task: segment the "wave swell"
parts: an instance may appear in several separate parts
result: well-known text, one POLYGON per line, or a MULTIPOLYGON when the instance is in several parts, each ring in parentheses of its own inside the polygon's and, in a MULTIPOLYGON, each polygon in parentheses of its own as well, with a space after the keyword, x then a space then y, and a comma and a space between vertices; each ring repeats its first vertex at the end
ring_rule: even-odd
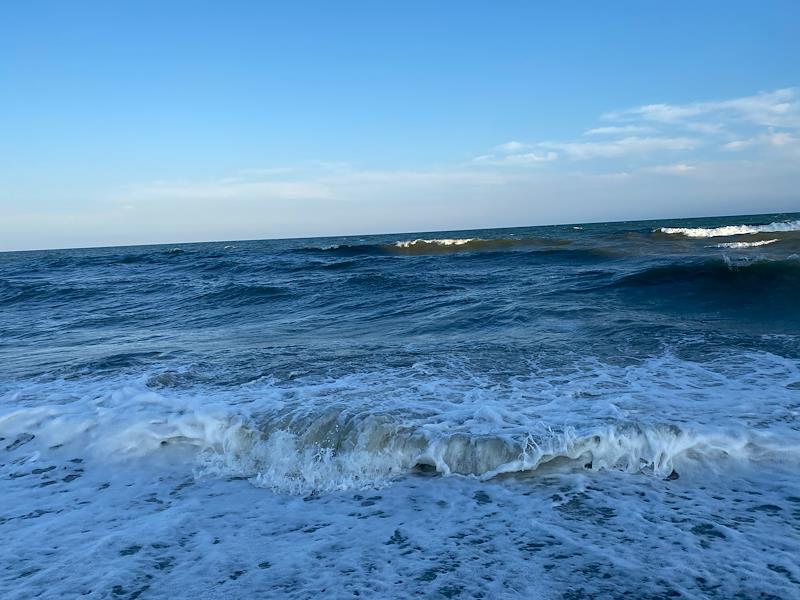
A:
POLYGON ((496 238, 492 239, 472 238, 417 239, 401 240, 392 243, 372 244, 348 244, 336 245, 325 248, 306 248, 301 251, 319 251, 350 256, 355 255, 423 255, 474 252, 509 251, 528 248, 556 247, 569 245, 571 241, 567 240, 538 237, 528 237, 526 238, 496 238))
POLYGON ((725 258, 694 263, 662 265, 651 267, 624 277, 612 285, 623 287, 640 287, 689 284, 711 287, 717 291, 734 290, 757 293, 764 295, 771 293, 792 294, 800 293, 800 261, 791 259, 779 260, 759 260, 735 262, 725 258))

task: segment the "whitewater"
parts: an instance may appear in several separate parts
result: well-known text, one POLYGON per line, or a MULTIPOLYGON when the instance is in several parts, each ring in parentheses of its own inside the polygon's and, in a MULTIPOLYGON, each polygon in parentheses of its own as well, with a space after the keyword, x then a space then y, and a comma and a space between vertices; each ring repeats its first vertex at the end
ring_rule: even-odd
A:
POLYGON ((328 238, 0 253, 0 588, 3 597, 174 598, 444 597, 483 598, 800 598, 800 218, 795 214, 328 238))

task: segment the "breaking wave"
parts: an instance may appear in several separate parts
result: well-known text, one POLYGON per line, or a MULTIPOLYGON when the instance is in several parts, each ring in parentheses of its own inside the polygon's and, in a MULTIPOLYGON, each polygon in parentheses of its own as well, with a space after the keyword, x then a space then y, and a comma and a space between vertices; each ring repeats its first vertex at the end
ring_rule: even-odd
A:
POLYGON ((656 230, 661 233, 673 235, 681 235, 692 238, 705 238, 764 233, 800 231, 800 220, 776 222, 763 225, 739 225, 725 226, 713 228, 680 228, 662 227, 656 230))
POLYGON ((485 241, 478 238, 457 239, 420 239, 400 241, 396 242, 395 246, 402 248, 408 248, 416 246, 431 246, 429 245, 446 247, 453 246, 463 246, 475 241, 481 242, 485 241))
POLYGON ((686 461, 736 459, 753 460, 777 457, 797 460, 800 456, 800 446, 783 444, 780 440, 759 439, 716 432, 699 433, 669 425, 645 425, 638 423, 620 423, 585 432, 572 429, 552 430, 543 426, 534 431, 511 435, 498 433, 477 435, 466 432, 429 432, 422 428, 404 427, 380 417, 340 420, 341 414, 331 418, 326 415, 299 430, 237 427, 222 446, 204 447, 199 459, 205 472, 223 476, 233 474, 250 478, 255 485, 291 492, 328 491, 387 484, 392 478, 417 470, 431 470, 443 475, 461 475, 486 480, 502 475, 532 472, 547 464, 560 461, 595 470, 620 470, 632 473, 646 472, 661 477, 669 476, 686 461))
MULTIPOLYGON (((254 485, 284 492, 300 494, 385 486, 396 478, 419 470, 486 480, 507 474, 530 473, 550 463, 595 470, 614 470, 674 477, 685 465, 732 459, 751 461, 776 459, 800 461, 800 443, 764 433, 698 430, 666 423, 645 424, 633 421, 612 422, 583 431, 568 427, 557 429, 541 424, 528 430, 476 433, 458 428, 426 427, 424 423, 411 424, 386 414, 354 414, 335 409, 309 414, 279 412, 248 417, 208 411, 179 411, 126 422, 115 421, 101 410, 96 415, 70 414, 60 406, 23 409, 0 418, 0 432, 13 442, 8 447, 27 444, 37 437, 52 448, 71 443, 92 453, 99 461, 115 461, 168 455, 185 457, 188 449, 198 475, 248 478, 254 485)), ((153 394, 148 402, 157 405, 164 401, 153 394)))

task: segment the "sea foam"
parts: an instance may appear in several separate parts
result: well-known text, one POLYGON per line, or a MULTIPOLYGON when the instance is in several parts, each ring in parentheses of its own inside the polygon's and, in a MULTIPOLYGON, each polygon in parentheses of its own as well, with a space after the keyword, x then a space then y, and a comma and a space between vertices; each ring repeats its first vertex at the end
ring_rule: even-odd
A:
POLYGON ((133 460, 188 460, 185 470, 207 476, 249 478, 254 485, 292 494, 383 487, 398 477, 426 467, 442 475, 458 475, 487 480, 502 474, 531 472, 553 461, 572 462, 575 468, 651 473, 662 478, 690 463, 717 462, 732 459, 748 461, 777 460, 800 463, 800 443, 793 439, 751 431, 726 431, 722 429, 689 427, 665 423, 644 424, 626 420, 589 429, 534 427, 529 431, 482 434, 438 428, 403 426, 385 417, 323 413, 292 419, 290 425, 282 414, 243 419, 241 415, 216 414, 203 410, 157 413, 127 422, 102 415, 71 414, 53 408, 24 410, 7 415, 0 421, 0 431, 12 439, 34 436, 50 446, 85 447, 93 458, 110 464, 133 460))
POLYGON ((450 239, 420 239, 396 241, 395 246, 402 248, 408 248, 416 246, 430 245, 445 246, 459 246, 468 244, 474 241, 480 241, 479 238, 454 238, 450 239))
POLYGON ((783 405, 800 375, 797 364, 767 353, 742 356, 760 376, 738 372, 728 356, 703 370, 696 364, 667 356, 630 368, 588 364, 567 377, 558 373, 510 382, 505 386, 476 390, 471 377, 428 377, 425 363, 414 369, 353 374, 334 381, 294 378, 282 385, 267 381, 226 394, 204 386, 190 391, 151 388, 146 382, 163 380, 156 376, 133 382, 98 382, 96 387, 84 388, 78 383, 42 384, 22 397, 52 398, 54 402, 23 405, 0 416, 0 435, 12 446, 17 439, 43 456, 60 447, 102 464, 166 462, 187 473, 223 478, 242 477, 256 485, 291 494, 382 487, 420 470, 487 481, 500 475, 530 473, 558 463, 570 469, 610 470, 666 476, 690 466, 721 468, 732 461, 800 463, 800 438, 789 429, 776 427, 764 431, 742 399, 757 393, 765 415, 783 405), (660 412, 642 418, 639 395, 645 394, 660 412), (717 415, 722 404, 730 415, 726 420, 717 415), (698 403, 698 389, 708 390, 698 403))
POLYGON ((763 225, 735 225, 712 228, 682 228, 662 227, 655 231, 667 234, 678 234, 693 238, 704 238, 763 233, 782 232, 800 231, 800 219, 795 221, 775 222, 763 225))
POLYGON ((716 244, 708 247, 731 249, 743 249, 768 245, 780 241, 777 239, 769 239, 771 240, 766 240, 751 242, 728 242, 716 244))

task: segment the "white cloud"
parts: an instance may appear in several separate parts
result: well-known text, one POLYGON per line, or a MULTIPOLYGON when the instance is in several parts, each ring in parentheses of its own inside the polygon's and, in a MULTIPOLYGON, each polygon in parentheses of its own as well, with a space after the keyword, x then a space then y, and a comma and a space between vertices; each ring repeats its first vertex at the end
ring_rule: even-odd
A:
POLYGON ((624 126, 609 126, 593 128, 585 131, 583 135, 613 135, 651 133, 655 131, 654 128, 648 126, 632 125, 626 125, 624 126))
POLYGON ((745 139, 735 140, 727 143, 723 145, 723 148, 727 150, 734 151, 742 150, 754 144, 753 137, 749 139, 745 139))
POLYGON ((757 146, 763 146, 782 147, 797 144, 800 140, 787 132, 781 132, 770 131, 748 138, 734 140, 723 145, 723 149, 731 151, 738 151, 757 146))
MULTIPOLYGON (((584 161, 603 159, 627 159, 641 162, 638 168, 647 167, 647 162, 665 155, 683 153, 679 158, 694 160, 698 150, 704 149, 706 154, 721 150, 732 151, 772 147, 796 147, 798 139, 792 132, 800 130, 800 96, 796 88, 786 88, 722 101, 693 102, 685 104, 651 103, 620 111, 603 114, 601 118, 617 122, 588 129, 577 139, 523 142, 515 140, 496 146, 488 153, 473 159, 474 164, 489 166, 520 166, 552 163, 561 158, 584 161)), ((619 165, 629 168, 636 165, 619 165)))
POLYGON ((472 160, 477 165, 503 166, 520 166, 551 162, 558 158, 557 153, 552 151, 536 153, 534 152, 527 152, 503 155, 491 154, 479 156, 472 160))
POLYGON ((643 171, 659 174, 670 175, 687 175, 697 170, 697 167, 683 163, 676 163, 678 164, 659 165, 643 169, 643 171))
POLYGON ((640 119, 670 124, 679 122, 698 115, 703 114, 704 110, 700 107, 696 105, 686 105, 686 106, 663 104, 648 104, 624 111, 616 113, 608 113, 603 117, 612 120, 619 120, 640 119))
POLYGON ((714 105, 719 109, 733 111, 739 114, 742 118, 758 125, 793 128, 800 128, 800 102, 795 88, 787 88, 768 93, 762 93, 757 95, 735 99, 719 103, 711 103, 713 109, 714 105))
MULTIPOLYGON (((785 88, 769 92, 763 92, 754 95, 720 101, 696 102, 685 104, 648 104, 617 112, 606 113, 603 118, 616 121, 638 121, 655 122, 674 125, 690 123, 693 119, 710 117, 718 124, 710 126, 719 126, 719 122, 740 121, 758 126, 771 127, 800 128, 800 101, 796 88, 785 88)), ((695 122, 695 126, 704 124, 695 122)))
MULTIPOLYGON (((510 179, 500 173, 462 169, 438 170, 403 170, 387 171, 358 169, 340 164, 333 165, 319 162, 316 169, 309 169, 307 164, 301 167, 272 169, 250 169, 235 176, 211 180, 177 181, 156 181, 130 187, 114 194, 116 205, 131 210, 160 202, 227 205, 247 203, 278 204, 294 201, 299 204, 309 201, 333 203, 348 198, 353 190, 397 188, 410 189, 467 185, 478 186, 503 185, 510 179)), ((513 161, 516 156, 503 157, 513 161)))
POLYGON ((528 149, 531 147, 529 144, 525 144, 517 141, 511 141, 499 145, 493 148, 494 152, 502 153, 506 154, 515 153, 528 149))
POLYGON ((632 136, 606 142, 573 142, 569 143, 547 142, 540 143, 542 147, 560 150, 570 157, 576 160, 583 160, 597 158, 613 158, 633 155, 644 156, 660 151, 670 151, 691 150, 700 145, 700 141, 690 138, 683 137, 675 138, 653 137, 640 137, 632 136))

